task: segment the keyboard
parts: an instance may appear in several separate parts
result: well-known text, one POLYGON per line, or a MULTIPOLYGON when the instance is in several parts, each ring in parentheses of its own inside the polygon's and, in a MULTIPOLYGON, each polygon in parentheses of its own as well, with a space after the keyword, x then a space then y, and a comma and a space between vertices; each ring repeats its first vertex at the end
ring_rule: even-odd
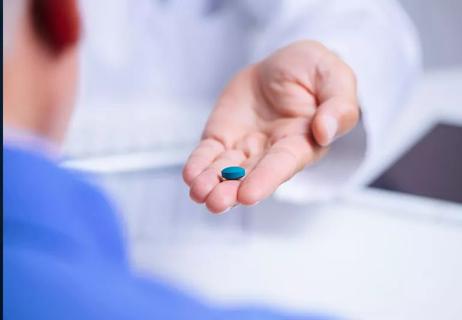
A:
POLYGON ((111 173, 161 168, 168 166, 182 164, 199 140, 210 109, 210 104, 203 102, 189 102, 159 99, 148 103, 138 103, 134 102, 117 104, 97 103, 78 107, 73 117, 64 146, 65 159, 63 165, 69 167, 97 173, 111 173))

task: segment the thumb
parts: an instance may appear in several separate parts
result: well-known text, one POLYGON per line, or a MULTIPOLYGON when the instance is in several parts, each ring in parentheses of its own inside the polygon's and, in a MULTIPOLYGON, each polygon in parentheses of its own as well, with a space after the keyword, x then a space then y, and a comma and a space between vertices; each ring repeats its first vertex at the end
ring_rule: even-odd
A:
POLYGON ((329 146, 335 139, 351 130, 357 123, 359 119, 359 107, 355 101, 350 101, 347 99, 339 97, 333 97, 321 104, 315 114, 311 127, 314 137, 318 144, 322 146, 329 146))

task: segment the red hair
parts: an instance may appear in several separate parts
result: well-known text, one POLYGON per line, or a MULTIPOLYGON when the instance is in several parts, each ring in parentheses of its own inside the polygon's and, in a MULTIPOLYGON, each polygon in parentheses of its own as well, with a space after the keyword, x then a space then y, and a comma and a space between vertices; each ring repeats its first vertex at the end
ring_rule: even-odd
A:
POLYGON ((54 52, 59 53, 67 48, 75 45, 78 43, 80 36, 80 20, 78 8, 76 0, 31 0, 31 13, 34 25, 35 28, 39 35, 54 52))

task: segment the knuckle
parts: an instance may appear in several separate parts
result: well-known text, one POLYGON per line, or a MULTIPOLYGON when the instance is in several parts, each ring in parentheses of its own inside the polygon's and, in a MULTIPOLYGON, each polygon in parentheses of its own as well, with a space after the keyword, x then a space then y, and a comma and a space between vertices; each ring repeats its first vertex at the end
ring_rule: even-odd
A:
POLYGON ((302 40, 298 40, 300 41, 294 43, 294 46, 304 49, 311 50, 328 51, 327 47, 322 43, 320 41, 308 39, 304 39, 302 40))

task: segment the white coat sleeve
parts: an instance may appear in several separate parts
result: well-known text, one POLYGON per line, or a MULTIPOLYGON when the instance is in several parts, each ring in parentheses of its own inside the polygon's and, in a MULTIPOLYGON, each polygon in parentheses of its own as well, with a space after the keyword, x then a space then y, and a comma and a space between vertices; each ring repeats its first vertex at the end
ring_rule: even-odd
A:
POLYGON ((360 123, 351 133, 335 141, 327 156, 314 165, 306 168, 279 188, 274 197, 281 200, 303 203, 330 199, 363 184, 367 178, 363 175, 364 167, 376 157, 381 144, 385 142, 387 126, 398 114, 420 70, 421 60, 418 40, 414 27, 398 3, 392 0, 282 0, 251 0, 242 2, 252 16, 257 26, 252 51, 252 61, 258 61, 279 48, 295 41, 304 39, 317 40, 338 54, 355 72, 358 82, 358 91, 362 115, 360 123))

